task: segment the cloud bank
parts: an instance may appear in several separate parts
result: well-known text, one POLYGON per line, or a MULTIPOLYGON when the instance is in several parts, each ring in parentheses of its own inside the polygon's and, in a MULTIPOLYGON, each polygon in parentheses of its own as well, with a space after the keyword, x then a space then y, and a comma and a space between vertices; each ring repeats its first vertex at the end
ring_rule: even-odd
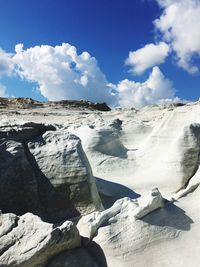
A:
POLYGON ((166 102, 175 102, 179 100, 179 99, 175 97, 175 91, 172 82, 165 78, 161 71, 160 71, 159 67, 154 67, 149 77, 146 81, 142 83, 131 81, 127 79, 123 80, 118 83, 117 87, 119 94, 119 105, 122 107, 131 107, 140 108, 149 105, 158 104, 166 102))
POLYGON ((142 48, 135 51, 133 51, 129 52, 129 57, 126 59, 125 64, 131 66, 131 72, 138 75, 142 74, 146 69, 153 67, 160 64, 164 62, 166 57, 168 56, 170 48, 169 47, 165 42, 160 42, 160 43, 156 45, 152 43, 147 45, 142 48))
MULTIPOLYGON (((40 93, 49 100, 75 99, 80 100, 80 99, 89 100, 95 102, 106 102, 111 106, 134 107, 138 108, 151 104, 158 104, 164 101, 176 101, 175 94, 172 83, 164 76, 158 67, 154 67, 149 77, 146 81, 141 83, 125 79, 115 84, 110 84, 105 75, 99 68, 97 60, 87 52, 79 54, 74 46, 65 43, 61 45, 53 47, 48 45, 35 46, 27 49, 23 49, 23 44, 16 45, 15 50, 15 54, 7 54, 4 51, 0 60, 2 66, 1 71, 1 75, 12 75, 17 76, 24 80, 37 83, 40 93)), ((0 84, 0 96, 6 96, 6 87, 0 84)))
POLYGON ((28 81, 37 82, 41 93, 45 97, 50 100, 71 99, 86 99, 92 101, 97 101, 102 102, 107 100, 110 105, 115 101, 115 98, 107 84, 107 79, 99 67, 96 59, 90 56, 89 52, 84 52, 79 55, 75 47, 63 42, 63 45, 54 47, 46 45, 37 46, 24 50, 22 44, 16 45, 15 49, 16 53, 13 58, 14 63, 16 64, 18 69, 17 71, 20 76, 28 81))

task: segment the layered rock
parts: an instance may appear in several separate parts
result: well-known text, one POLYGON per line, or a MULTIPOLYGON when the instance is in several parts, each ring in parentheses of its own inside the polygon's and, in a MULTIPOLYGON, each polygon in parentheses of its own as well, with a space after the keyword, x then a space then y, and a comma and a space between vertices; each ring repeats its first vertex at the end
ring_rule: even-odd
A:
POLYGON ((1 214, 0 217, 0 266, 3 267, 13 266, 24 267, 35 267, 44 266, 47 262, 50 259, 62 251, 72 249, 81 245, 81 240, 77 229, 74 223, 70 221, 66 221, 62 224, 60 226, 56 226, 52 224, 43 222, 39 217, 34 215, 30 213, 27 213, 20 217, 11 213, 6 214, 1 214))
POLYGON ((75 109, 87 109, 103 111, 109 111, 111 110, 107 104, 105 103, 97 103, 99 102, 94 103, 89 101, 81 100, 68 100, 54 101, 42 102, 34 100, 31 98, 8 98, 0 97, 0 108, 10 108, 25 109, 36 108, 41 107, 39 108, 48 107, 66 108, 75 109))
MULTIPOLYGON (((33 157, 34 163, 38 166, 40 171, 48 180, 60 196, 65 201, 67 194, 69 199, 80 214, 86 214, 102 207, 100 200, 90 166, 86 156, 82 148, 80 139, 74 135, 61 130, 54 132, 47 132, 41 137, 28 143, 28 147, 30 152, 33 157)), ((56 210, 59 207, 55 207, 56 210)))
MULTIPOLYGON (((175 248, 191 228, 193 221, 186 215, 184 211, 174 204, 164 200, 157 189, 153 189, 149 195, 137 199, 124 198, 117 201, 111 208, 101 212, 96 212, 85 216, 81 218, 77 225, 81 236, 85 238, 84 243, 86 248, 98 259, 98 252, 94 248, 94 243, 101 248, 104 256, 100 261, 105 263, 99 266, 113 267, 118 266, 123 267, 140 266, 144 266, 144 263, 148 261, 148 266, 155 267, 159 267, 162 262, 162 266, 168 266, 169 262, 172 262, 172 266, 185 266, 179 260, 179 256, 174 257, 176 255, 175 248), (169 259, 170 252, 174 258, 169 259)), ((193 259, 193 263, 197 264, 197 260, 193 259)))
MULTIPOLYGON (((82 239, 81 248, 64 251, 49 260, 45 267, 54 266, 58 267, 69 266, 84 266, 128 267, 142 267, 146 265, 150 267, 170 266, 181 267, 187 266, 195 267, 199 265, 199 252, 200 236, 199 232, 200 190, 198 186, 200 182, 199 154, 200 148, 200 107, 198 102, 184 105, 177 105, 146 107, 139 110, 134 109, 128 110, 117 109, 104 113, 76 107, 72 110, 62 103, 44 106, 33 110, 17 110, 18 114, 12 113, 5 110, 1 115, 2 119, 13 125, 13 129, 18 129, 19 118, 40 123, 47 122, 56 124, 56 131, 36 131, 30 125, 26 125, 26 134, 20 139, 22 132, 5 135, 6 130, 2 133, 1 152, 3 156, 1 162, 1 178, 11 176, 19 170, 25 176, 30 173, 27 179, 16 176, 19 182, 17 199, 14 191, 9 197, 12 202, 3 201, 6 197, 7 188, 15 184, 13 179, 2 180, 4 185, 0 195, 1 203, 8 204, 10 208, 19 208, 19 203, 27 209, 31 208, 45 220, 61 219, 80 214, 91 213, 76 219, 82 239), (102 197, 107 210, 91 212, 99 207, 99 202, 96 192, 94 195, 92 176, 78 138, 67 132, 71 131, 81 138, 84 149, 90 161, 102 197), (27 203, 23 203, 19 193, 24 191, 31 192, 32 196, 27 203), (163 196, 155 189, 145 196, 153 187, 158 187, 163 196), (17 168, 13 166, 18 162, 17 168), (31 132, 35 133, 29 136, 31 132)), ((9 220, 5 218, 7 227, 2 228, 4 233, 9 232, 15 222, 15 215, 9 220)))
POLYGON ((82 213, 86 214, 95 210, 101 208, 101 203, 87 158, 82 148, 80 139, 74 135, 62 130, 55 131, 55 127, 48 125, 29 123, 18 125, 2 126, 0 130, 0 203, 0 207, 3 212, 12 212, 20 215, 29 212, 40 215, 44 220, 51 221, 60 221, 70 217, 76 216, 82 213))
POLYGON ((157 188, 151 190, 151 193, 147 197, 143 197, 136 199, 124 198, 116 201, 112 207, 104 211, 100 212, 95 212, 91 214, 85 216, 80 219, 77 225, 81 236, 88 239, 92 239, 100 227, 109 221, 113 220, 114 217, 118 215, 123 213, 125 210, 129 210, 129 215, 136 219, 140 219, 155 210, 164 206, 164 200, 161 195, 157 188))

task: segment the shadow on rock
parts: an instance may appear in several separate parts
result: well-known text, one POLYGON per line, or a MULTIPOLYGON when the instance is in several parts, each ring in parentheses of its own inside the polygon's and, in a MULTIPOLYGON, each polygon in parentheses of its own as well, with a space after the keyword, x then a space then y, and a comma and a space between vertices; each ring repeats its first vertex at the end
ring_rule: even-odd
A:
POLYGON ((105 255, 102 249, 97 243, 93 241, 88 239, 89 238, 82 237, 82 244, 86 249, 97 264, 98 267, 108 267, 105 255))
POLYGON ((44 174, 39 167, 34 157, 30 152, 26 143, 26 142, 21 143, 13 140, 2 141, 0 145, 0 208, 4 214, 11 212, 20 215, 30 212, 41 217, 45 221, 54 223, 62 221, 80 214, 70 199, 71 190, 67 185, 60 185, 57 189, 53 186, 48 178, 44 174))
POLYGON ((136 198, 140 197, 140 195, 129 188, 123 185, 113 182, 107 181, 103 179, 96 177, 95 176, 97 188, 101 198, 104 208, 110 208, 114 203, 117 200, 124 197, 128 197, 132 199, 136 199, 136 198))
POLYGON ((107 265, 98 265, 96 259, 95 261, 93 255, 89 255, 91 254, 85 248, 81 247, 81 248, 72 249, 72 250, 65 251, 59 254, 49 261, 45 266, 46 267, 90 267, 107 267, 107 265))
POLYGON ((147 215, 140 220, 142 220, 147 223, 152 225, 173 227, 174 228, 178 230, 187 231, 189 231, 193 222, 193 221, 190 217, 186 215, 184 210, 178 207, 172 203, 167 201, 164 207, 164 208, 159 209, 147 215))
POLYGON ((61 185, 60 187, 56 188, 53 186, 49 180, 44 174, 39 167, 34 157, 30 152, 26 144, 23 146, 25 146, 26 156, 29 161, 34 169, 34 173, 37 179, 38 187, 38 192, 40 203, 40 217, 45 221, 53 223, 56 223, 67 219, 73 217, 80 215, 80 213, 79 213, 70 199, 70 189, 65 185, 61 185))

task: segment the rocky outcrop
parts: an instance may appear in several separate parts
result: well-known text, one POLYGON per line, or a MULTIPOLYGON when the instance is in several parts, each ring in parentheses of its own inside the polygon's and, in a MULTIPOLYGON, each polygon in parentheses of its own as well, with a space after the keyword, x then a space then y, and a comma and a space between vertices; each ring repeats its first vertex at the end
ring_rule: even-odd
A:
POLYGON ((86 214, 95 210, 101 208, 101 203, 92 174, 91 168, 84 152, 79 138, 65 131, 55 131, 54 126, 32 123, 26 123, 19 125, 2 126, 0 130, 0 207, 3 212, 12 212, 21 215, 27 212, 31 212, 40 216, 45 220, 54 222, 63 220, 81 214, 86 214))
POLYGON ((88 266, 111 267, 142 267, 146 265, 150 267, 170 266, 181 267, 188 266, 195 267, 199 265, 200 224, 199 220, 200 208, 200 161, 199 157, 200 147, 200 109, 199 103, 153 107, 147 107, 140 109, 118 109, 107 112, 98 112, 88 108, 78 106, 61 101, 57 104, 51 103, 33 110, 23 109, 2 110, 1 116, 0 141, 0 207, 5 212, 14 212, 18 214, 4 214, 4 226, 0 228, 0 234, 4 237, 0 240, 1 256, 4 264, 8 259, 12 266, 37 267, 37 255, 44 267, 88 266), (54 225, 40 221, 31 215, 16 216, 29 211, 39 215, 45 221, 53 222, 76 216, 68 220, 75 221, 81 236, 81 248, 79 240, 74 249, 70 245, 57 250, 57 243, 53 243, 50 247, 41 241, 43 236, 38 228, 50 235, 46 240, 51 240, 53 229, 60 228, 59 224, 54 225), (80 141, 75 135, 79 136, 91 165, 102 198, 107 209, 102 211, 92 173, 80 141), (19 124, 19 119, 32 122, 27 124, 19 124), (21 256, 23 261, 11 262, 21 256), (20 246, 21 242, 27 245, 28 251, 24 250, 25 245, 20 246), (29 242, 32 234, 34 247, 29 242), (21 221, 21 217, 26 221, 25 225, 21 221), (56 128, 44 123, 53 124, 56 128), (40 223, 45 226, 38 227, 40 223), (34 234, 31 229, 35 229, 34 234))
MULTIPOLYGON (((34 162, 42 173, 48 180, 65 203, 66 195, 68 195, 69 201, 72 202, 77 211, 81 214, 86 214, 101 208, 101 202, 97 191, 96 186, 88 160, 82 148, 80 139, 74 135, 68 133, 62 131, 51 132, 47 132, 41 137, 28 143, 28 147, 30 152, 33 157, 34 162)), ((57 205, 54 209, 58 209, 57 205)))
POLYGON ((75 100, 63 100, 59 101, 50 101, 43 104, 46 106, 56 107, 55 106, 66 108, 73 108, 80 109, 84 108, 89 109, 103 111, 109 111, 111 110, 110 107, 108 107, 106 103, 94 103, 89 101, 79 100, 81 101, 75 100))
POLYGON ((112 207, 104 211, 100 212, 95 212, 91 214, 85 216, 80 219, 77 225, 81 236, 89 239, 93 238, 99 228, 110 220, 112 220, 115 216, 123 213, 127 208, 129 211, 129 215, 136 219, 140 219, 155 210, 164 206, 164 200, 161 195, 157 188, 154 188, 148 196, 139 198, 140 199, 135 199, 125 198, 117 200, 112 207))
POLYGON ((42 102, 34 100, 31 98, 6 98, 0 97, 0 108, 14 108, 21 109, 34 108, 55 107, 59 108, 80 109, 85 109, 103 111, 109 111, 111 110, 109 106, 105 103, 94 103, 89 101, 81 100, 68 100, 54 101, 42 102))
POLYGON ((6 98, 0 97, 0 108, 29 108, 40 107, 42 106, 42 102, 37 101, 32 99, 33 98, 6 98))
POLYGON ((182 137, 179 142, 180 151, 182 151, 182 156, 180 161, 182 174, 182 187, 184 187, 197 171, 199 167, 200 144, 200 124, 194 123, 187 126, 183 129, 183 133, 182 137))
POLYGON ((55 131, 56 129, 54 126, 50 125, 40 124, 42 123, 25 122, 27 123, 17 124, 12 124, 0 126, 0 138, 1 142, 5 140, 10 140, 19 141, 23 143, 27 141, 43 135, 46 131, 55 131))
MULTIPOLYGON (((124 198, 117 201, 115 203, 111 208, 101 212, 96 212, 85 216, 81 218, 77 225, 81 236, 84 237, 84 245, 88 251, 92 251, 94 255, 98 258, 98 254, 93 248, 93 243, 100 247, 106 260, 106 264, 99 266, 106 266, 113 267, 118 266, 122 267, 139 266, 144 266, 144 262, 148 260, 148 266, 160 266, 161 261, 166 267, 165 263, 168 262, 169 252, 174 253, 176 246, 176 242, 183 234, 185 232, 189 231, 193 222, 185 213, 184 211, 173 204, 163 199, 161 195, 157 189, 153 189, 149 195, 140 198, 136 200, 128 198, 124 198)), ((182 263, 175 259, 171 259, 173 266, 184 266, 182 263)))
POLYGON ((70 221, 66 221, 59 226, 43 222, 39 217, 29 213, 24 214, 23 216, 19 217, 11 213, 6 214, 1 214, 0 217, 0 266, 3 267, 15 266, 22 267, 38 267, 43 266, 50 259, 62 251, 72 249, 80 246, 81 240, 77 229, 74 223, 70 221))

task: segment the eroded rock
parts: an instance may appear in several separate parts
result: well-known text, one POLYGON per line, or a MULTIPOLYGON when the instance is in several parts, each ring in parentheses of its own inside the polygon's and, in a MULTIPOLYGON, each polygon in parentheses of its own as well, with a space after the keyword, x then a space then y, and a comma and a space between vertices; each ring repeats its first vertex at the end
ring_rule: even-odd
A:
POLYGON ((47 131, 55 131, 56 129, 55 127, 51 125, 47 125, 39 123, 29 122, 27 122, 25 123, 13 125, 8 125, 0 126, 0 141, 7 140, 13 140, 23 142, 25 142, 32 139, 40 136, 46 132, 47 131))
POLYGON ((0 131, 0 207, 3 212, 12 212, 21 215, 27 212, 31 212, 40 216, 46 221, 57 222, 82 214, 86 214, 93 211, 101 208, 101 202, 97 191, 96 186, 88 160, 82 148, 80 139, 64 130, 55 130, 55 126, 33 123, 23 123, 19 125, 2 126, 0 131))
POLYGON ((71 249, 80 246, 81 240, 77 229, 74 223, 70 221, 66 221, 59 226, 43 222, 39 217, 34 215, 30 213, 27 213, 20 217, 13 214, 1 214, 0 217, 1 230, 0 235, 0 266, 3 267, 3 266, 34 267, 44 266, 45 263, 54 256, 63 251, 71 249))
POLYGON ((101 226, 109 221, 112 221, 115 216, 118 215, 123 214, 124 210, 128 210, 130 216, 136 219, 140 219, 155 210, 164 206, 164 200, 161 195, 157 188, 153 188, 148 196, 142 197, 138 199, 123 198, 116 201, 112 207, 104 211, 100 212, 95 212, 91 214, 85 216, 80 219, 77 225, 78 229, 79 229, 80 235, 88 239, 92 239, 98 230, 101 226))
POLYGON ((97 191, 96 186, 88 160, 82 148, 80 139, 74 135, 61 130, 54 132, 46 132, 41 138, 32 141, 28 143, 29 149, 34 158, 35 162, 41 171, 50 182, 61 197, 62 197, 64 201, 68 192, 69 199, 74 205, 78 212, 85 214, 101 208, 101 202, 97 191))

